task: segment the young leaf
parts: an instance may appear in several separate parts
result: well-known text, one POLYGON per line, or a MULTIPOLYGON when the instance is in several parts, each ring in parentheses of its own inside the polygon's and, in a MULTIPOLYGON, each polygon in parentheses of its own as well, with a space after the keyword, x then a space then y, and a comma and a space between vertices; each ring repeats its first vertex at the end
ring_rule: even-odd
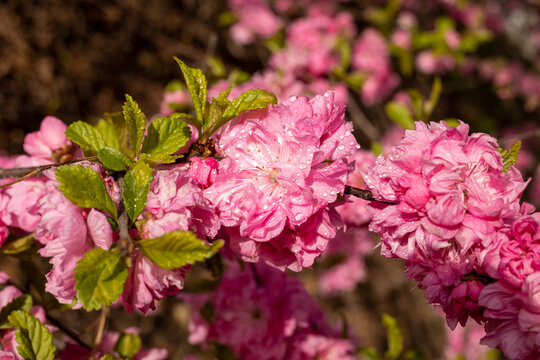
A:
POLYGON ((370 347, 366 347, 358 350, 358 355, 363 355, 367 357, 371 360, 381 360, 381 359, 377 352, 374 348, 370 347))
POLYGON ((220 122, 226 109, 230 106, 231 102, 225 98, 226 99, 222 99, 218 98, 213 98, 209 106, 207 114, 207 118, 205 123, 202 129, 202 133, 208 136, 212 134, 207 132, 213 128, 216 124, 220 122))
POLYGON ((191 137, 191 132, 188 125, 178 117, 160 117, 149 125, 147 134, 143 144, 142 152, 148 154, 158 154, 169 155, 177 151, 189 141, 191 137))
POLYGON ((126 123, 129 139, 130 149, 134 158, 138 155, 142 142, 146 128, 146 117, 132 97, 126 94, 126 102, 124 103, 123 110, 124 119, 126 123))
POLYGON ((208 246, 192 232, 175 231, 157 238, 145 239, 138 242, 138 246, 143 254, 152 261, 161 267, 170 270, 210 258, 223 246, 223 241, 219 240, 208 246))
POLYGON ((257 109, 261 108, 265 108, 272 104, 277 104, 277 99, 274 94, 264 90, 256 89, 251 89, 243 93, 233 100, 230 106, 226 110, 223 114, 223 118, 222 122, 218 127, 214 127, 214 131, 219 127, 225 122, 237 116, 241 113, 247 110, 257 109))
POLYGON ((122 195, 126 211, 133 223, 145 208, 150 185, 153 179, 152 170, 146 163, 139 161, 135 166, 135 167, 127 172, 123 180, 123 184, 122 195))
POLYGON ((103 180, 99 174, 91 168, 78 165, 67 165, 56 168, 56 178, 60 184, 59 189, 70 201, 83 208, 94 208, 105 211, 112 215, 116 219, 117 217, 117 209, 115 204, 108 194, 106 186, 103 180))
POLYGON ((392 102, 387 103, 385 107, 385 111, 389 118, 397 124, 402 127, 406 129, 413 129, 415 128, 413 119, 407 108, 403 105, 394 101, 390 101, 392 102))
POLYGON ((498 150, 501 154, 502 155, 503 165, 502 169, 503 173, 506 173, 510 167, 514 165, 517 162, 520 148, 521 148, 521 141, 519 140, 512 144, 510 149, 506 150, 502 148, 498 148, 498 150))
POLYGON ((397 320, 391 316, 387 314, 383 314, 382 318, 383 324, 386 329, 387 335, 388 349, 385 353, 385 360, 395 360, 399 358, 403 349, 403 337, 398 325, 397 320))
POLYGON ((18 254, 25 251, 30 249, 34 243, 34 234, 32 234, 10 241, 6 242, 0 247, 0 251, 4 254, 13 255, 18 254))
POLYGON ((114 127, 111 123, 103 119, 100 119, 95 127, 101 135, 104 141, 106 147, 111 147, 120 150, 120 145, 119 140, 114 127))
MULTIPOLYGON (((119 144, 119 149, 125 154, 132 157, 131 148, 130 150, 129 144, 127 126, 122 112, 115 112, 113 113, 105 113, 103 116, 104 120, 114 129, 114 133, 119 144)), ((107 141, 104 135, 104 139, 107 143, 107 141)))
POLYGON ((97 129, 89 124, 82 121, 77 121, 68 126, 65 132, 66 137, 78 144, 85 153, 91 152, 96 153, 105 146, 105 142, 102 136, 97 129))
POLYGON ((122 292, 124 283, 128 275, 128 269, 124 257, 117 251, 107 251, 100 248, 95 248, 86 252, 83 259, 79 260, 74 272, 75 286, 77 293, 77 297, 85 309, 89 311, 99 309, 103 306, 108 306, 118 298, 122 292))
POLYGON ((17 350, 22 357, 26 360, 54 360, 55 353, 56 349, 53 345, 53 337, 49 330, 38 319, 26 312, 21 310, 18 310, 11 313, 8 317, 9 322, 17 329, 15 336, 18 343, 17 350))
POLYGON ((197 119, 200 124, 204 123, 206 103, 207 89, 207 82, 206 78, 200 69, 192 68, 188 67, 184 62, 179 59, 175 57, 174 58, 180 67, 185 79, 188 88, 191 95, 193 104, 196 112, 197 119))
POLYGON ((14 299, 3 307, 0 313, 0 329, 5 329, 11 327, 9 320, 8 322, 8 317, 13 311, 20 310, 27 312, 29 312, 33 305, 33 300, 31 296, 27 294, 24 294, 14 299))
POLYGON ((98 151, 98 156, 101 163, 107 168, 114 171, 124 171, 133 165, 133 161, 129 157, 118 150, 114 148, 110 147, 105 147, 98 151))
POLYGON ((140 350, 141 346, 141 341, 140 337, 136 334, 127 334, 125 333, 120 336, 115 345, 115 350, 122 358, 126 358, 131 359, 140 350))
POLYGON ((139 160, 140 161, 145 163, 152 167, 154 167, 163 164, 169 164, 173 163, 178 159, 183 157, 183 155, 173 155, 155 154, 151 155, 143 153, 141 153, 139 160))

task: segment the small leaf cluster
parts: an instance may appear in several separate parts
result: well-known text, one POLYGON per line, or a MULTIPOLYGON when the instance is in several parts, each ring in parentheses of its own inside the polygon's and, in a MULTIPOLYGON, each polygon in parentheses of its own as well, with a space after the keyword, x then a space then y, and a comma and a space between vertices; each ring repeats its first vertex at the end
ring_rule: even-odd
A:
POLYGON ((26 360, 53 360, 55 357, 56 348, 53 344, 53 337, 48 328, 40 322, 40 320, 30 314, 33 304, 33 298, 29 295, 25 294, 14 299, 3 307, 0 313, 0 329, 5 329, 16 328, 15 336, 17 343, 17 352, 26 360))
POLYGON ((198 130, 200 143, 205 144, 211 136, 223 125, 243 112, 248 110, 266 108, 271 104, 278 103, 275 95, 267 91, 258 89, 251 89, 241 94, 236 98, 231 101, 228 98, 233 86, 222 92, 210 102, 207 101, 207 81, 205 76, 200 69, 188 67, 182 60, 175 58, 183 74, 192 99, 195 110, 195 116, 187 114, 177 114, 182 118, 192 125, 198 130))

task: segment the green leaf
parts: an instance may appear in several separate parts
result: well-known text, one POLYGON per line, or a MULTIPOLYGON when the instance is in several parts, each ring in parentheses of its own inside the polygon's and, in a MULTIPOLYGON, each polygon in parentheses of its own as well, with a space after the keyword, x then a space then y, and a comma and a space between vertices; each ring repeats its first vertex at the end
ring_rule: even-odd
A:
POLYGON ((225 98, 221 98, 213 98, 209 106, 208 111, 207 118, 203 127, 202 133, 207 137, 211 135, 212 131, 209 132, 210 129, 215 128, 216 124, 220 122, 226 109, 231 105, 231 102, 225 98))
POLYGON ((0 251, 4 254, 11 255, 15 255, 23 252, 29 250, 33 246, 34 242, 34 234, 29 234, 29 235, 10 241, 6 242, 0 247, 0 251))
POLYGON ((78 144, 85 153, 96 153, 105 146, 105 142, 102 136, 98 130, 89 124, 85 122, 81 121, 77 121, 68 126, 65 132, 66 137, 78 144))
POLYGON ((257 89, 251 89, 241 94, 236 98, 232 102, 223 115, 224 119, 228 120, 233 118, 245 111, 254 109, 265 108, 272 104, 277 104, 277 99, 275 95, 265 90, 257 89))
POLYGON ((140 337, 136 334, 127 334, 125 333, 120 336, 115 345, 115 350, 121 357, 130 359, 140 350, 141 346, 141 341, 140 337))
POLYGON ((107 353, 106 354, 99 358, 98 360, 117 360, 116 356, 112 355, 114 354, 107 353))
POLYGON ((142 152, 148 154, 158 154, 169 155, 177 151, 189 141, 191 137, 191 132, 188 125, 178 117, 160 117, 149 125, 147 134, 143 144, 142 152))
POLYGON ((146 128, 146 117, 132 97, 126 94, 126 102, 124 103, 123 110, 124 119, 127 126, 127 130, 129 138, 130 149, 134 158, 138 155, 142 142, 146 128))
POLYGON ((123 286, 128 274, 128 270, 125 259, 118 251, 107 251, 100 248, 95 248, 86 252, 83 258, 78 262, 74 272, 75 286, 77 293, 77 297, 85 309, 89 311, 99 309, 103 306, 108 306, 120 296, 123 290, 123 286))
POLYGON ((372 360, 380 360, 380 357, 376 351, 376 350, 370 347, 366 347, 358 350, 358 355, 363 355, 367 357, 372 360))
POLYGON ((145 208, 150 185, 153 179, 152 172, 152 168, 140 160, 135 166, 135 167, 127 172, 123 180, 123 184, 122 195, 126 211, 133 223, 145 208))
POLYGON ((169 164, 173 163, 178 159, 183 157, 183 155, 173 155, 155 154, 151 155, 143 153, 140 156, 139 161, 143 162, 147 164, 152 167, 155 167, 162 164, 169 164))
POLYGON ((174 58, 180 67, 185 79, 188 88, 191 95, 193 104, 195 109, 197 119, 200 124, 204 123, 206 103, 207 89, 207 82, 206 78, 200 69, 191 68, 187 66, 184 62, 179 59, 175 57, 174 58))
POLYGON ((442 83, 440 78, 436 76, 433 82, 432 88, 429 99, 425 105, 425 120, 423 121, 428 121, 433 112, 439 100, 442 89, 442 83))
POLYGON ((386 329, 387 335, 388 349, 385 353, 385 360, 393 360, 398 359, 403 349, 403 337, 398 325, 397 320, 391 316, 387 314, 383 314, 382 318, 383 324, 386 329))
POLYGON ((20 310, 27 312, 29 312, 33 305, 33 300, 31 296, 27 294, 24 294, 14 299, 3 307, 0 313, 0 329, 4 329, 12 327, 11 323, 9 322, 8 317, 13 311, 20 310))
POLYGON ((60 184, 59 189, 68 199, 77 205, 84 208, 94 208, 105 211, 112 215, 116 220, 117 216, 117 209, 115 204, 108 194, 106 186, 103 180, 99 174, 91 168, 78 165, 67 165, 56 168, 56 178, 60 184))
POLYGON ((407 91, 410 97, 412 105, 416 118, 420 120, 424 121, 424 100, 422 95, 418 90, 414 89, 408 89, 407 91))
MULTIPOLYGON (((119 150, 131 157, 133 155, 129 146, 127 126, 122 112, 117 112, 113 113, 105 113, 103 116, 104 120, 114 129, 114 133, 118 142, 119 146, 119 150)), ((105 141, 107 141, 104 136, 105 141)))
POLYGON ((379 142, 373 141, 371 144, 371 151, 377 156, 381 154, 384 154, 384 150, 382 146, 379 142))
POLYGON ((406 129, 414 129, 414 121, 406 106, 394 101, 386 103, 385 109, 386 113, 390 119, 400 126, 406 129))
POLYGON ((406 352, 403 357, 403 360, 427 360, 427 359, 424 354, 420 349, 416 348, 415 348, 406 352))
POLYGON ((99 119, 98 124, 97 123, 96 128, 102 137, 104 141, 106 147, 111 147, 120 150, 120 144, 114 126, 109 122, 103 119, 99 119))
POLYGON ((53 337, 49 330, 36 318, 27 312, 20 310, 18 310, 11 313, 8 317, 8 319, 13 326, 17 328, 15 336, 18 343, 17 350, 22 357, 26 360, 54 360, 55 353, 56 349, 53 345, 53 337))
POLYGON ((206 63, 208 66, 210 70, 212 75, 217 78, 224 78, 227 74, 226 70, 225 65, 222 60, 215 56, 211 56, 206 59, 206 63))
POLYGON ((178 268, 188 264, 192 264, 198 261, 202 261, 211 257, 224 245, 222 240, 216 241, 210 245, 206 245, 204 241, 199 239, 193 232, 175 231, 157 238, 145 239, 138 242, 138 246, 143 254, 152 261, 161 267, 169 270, 178 268))
POLYGON ((521 141, 519 140, 512 144, 510 149, 506 150, 502 148, 498 148, 498 150, 502 156, 503 163, 502 172, 505 173, 509 170, 508 169, 516 163, 518 159, 519 151, 521 147, 521 141))
POLYGON ((114 171, 124 171, 133 166, 133 161, 129 157, 118 150, 114 148, 110 147, 104 147, 103 149, 99 150, 98 155, 100 162, 107 168, 114 171))

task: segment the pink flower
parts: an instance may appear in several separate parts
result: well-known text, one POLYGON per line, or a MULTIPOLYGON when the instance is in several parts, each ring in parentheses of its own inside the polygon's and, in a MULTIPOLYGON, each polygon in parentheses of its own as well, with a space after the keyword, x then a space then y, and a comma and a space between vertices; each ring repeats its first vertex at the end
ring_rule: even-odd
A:
POLYGON ((192 180, 193 180, 200 186, 204 188, 210 186, 214 181, 217 173, 218 161, 211 157, 204 159, 198 157, 190 158, 191 164, 188 173, 192 180))
POLYGON ((343 107, 334 105, 332 92, 312 99, 292 97, 291 101, 263 110, 249 112, 230 122, 221 133, 217 143, 218 151, 226 157, 219 163, 218 174, 213 185, 205 191, 205 196, 216 206, 222 223, 233 234, 230 245, 247 259, 260 258, 280 267, 290 267, 299 270, 301 266, 309 266, 325 247, 328 240, 335 235, 335 225, 326 206, 336 200, 338 194, 343 192, 349 166, 348 158, 358 146, 352 134, 352 125, 343 121, 343 107), (304 230, 316 229, 315 238, 304 230))
POLYGON ((182 106, 187 108, 191 103, 191 98, 187 90, 177 90, 173 91, 165 91, 162 101, 160 105, 160 114, 165 116, 173 113, 173 112, 181 110, 182 106))
POLYGON ((424 50, 417 55, 416 62, 416 68, 421 72, 427 74, 444 74, 454 69, 456 64, 454 58, 448 54, 436 55, 430 50, 424 50))
MULTIPOLYGON (((40 256, 51 257, 50 263, 54 266, 47 275, 46 290, 54 295, 60 303, 71 304, 76 294, 74 287, 75 283, 73 273, 78 261, 83 258, 86 251, 96 247, 108 249, 114 241, 114 235, 106 216, 102 213, 94 209, 86 210, 80 208, 68 200, 58 189, 58 184, 55 179, 45 183, 45 195, 40 199, 37 213, 41 216, 35 232, 35 239, 45 247, 39 249, 40 256)), ((110 183, 109 189, 113 194, 112 199, 118 199, 119 190, 117 185, 109 179, 104 180, 110 183)))
MULTIPOLYGON (((220 226, 219 220, 209 202, 204 198, 201 189, 188 177, 186 165, 156 172, 149 192, 145 211, 140 215, 140 237, 145 238, 156 238, 174 230, 193 231, 202 239, 215 237, 220 226)), ((145 257, 136 249, 131 253, 132 266, 122 294, 123 303, 127 311, 131 312, 137 309, 145 314, 156 309, 156 302, 168 295, 173 295, 183 288, 185 274, 191 268, 188 266, 172 270, 168 270, 161 268, 145 257)))
POLYGON ((367 105, 372 105, 382 100, 390 95, 400 81, 398 76, 393 72, 390 62, 390 58, 385 39, 377 30, 368 28, 361 35, 354 46, 352 64, 355 69, 366 73, 367 77, 362 87, 361 93, 362 99, 367 105))
POLYGON ((227 270, 217 288, 210 294, 182 295, 186 302, 195 308, 189 329, 198 329, 198 337, 189 339, 198 343, 216 342, 228 346, 233 350, 236 357, 247 360, 296 359, 299 354, 306 353, 298 359, 313 359, 317 356, 328 356, 348 353, 353 347, 349 341, 337 338, 337 332, 331 328, 316 304, 297 279, 291 278, 284 273, 262 264, 253 264, 242 269, 236 264, 232 262, 227 265, 227 270), (317 347, 310 350, 310 344, 316 343, 317 347))
POLYGON ((468 322, 465 327, 458 326, 453 330, 447 330, 448 343, 445 352, 445 359, 455 359, 460 357, 460 356, 468 360, 483 360, 487 359, 488 354, 490 351, 489 347, 481 345, 480 342, 481 338, 485 335, 485 330, 480 324, 473 322, 468 322))
POLYGON ((62 121, 55 117, 49 116, 44 118, 41 124, 40 131, 31 133, 26 135, 24 143, 24 150, 30 155, 37 158, 55 162, 65 161, 61 157, 71 151, 72 143, 66 138, 64 133, 67 127, 62 121))
POLYGON ((229 5, 232 11, 238 16, 239 21, 231 27, 231 36, 236 42, 243 45, 252 43, 255 39, 255 35, 260 36, 265 39, 271 37, 281 28, 282 24, 281 19, 272 12, 264 1, 258 0, 252 1, 234 0, 230 0, 229 5))
POLYGON ((5 189, 5 193, 10 197, 6 210, 8 211, 10 219, 7 225, 20 228, 27 232, 31 232, 35 231, 41 217, 37 214, 38 204, 40 200, 45 194, 45 186, 43 181, 38 180, 29 179, 15 184, 5 189))

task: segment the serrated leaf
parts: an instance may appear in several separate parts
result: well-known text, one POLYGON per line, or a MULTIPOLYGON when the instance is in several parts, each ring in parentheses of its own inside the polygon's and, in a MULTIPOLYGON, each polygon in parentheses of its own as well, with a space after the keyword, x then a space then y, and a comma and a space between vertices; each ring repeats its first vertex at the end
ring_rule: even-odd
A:
POLYGON ((145 239, 138 242, 138 246, 143 254, 152 261, 161 267, 170 270, 210 258, 224 245, 222 240, 216 241, 210 245, 206 245, 204 241, 200 239, 192 232, 174 231, 157 238, 145 239))
POLYGON ((213 128, 216 124, 220 122, 226 109, 230 106, 231 102, 225 98, 223 99, 213 98, 209 106, 206 120, 203 126, 202 133, 209 135, 212 133, 208 133, 208 130, 213 128))
POLYGON ((388 349, 385 353, 385 360, 395 360, 399 358, 403 349, 403 337, 398 325, 397 320, 391 316, 387 314, 383 314, 382 319, 383 324, 386 329, 387 335, 388 349))
POLYGON ((150 185, 153 179, 152 172, 152 168, 140 160, 132 169, 128 171, 124 177, 122 193, 124 203, 126 211, 133 223, 145 208, 150 185))
POLYGON ((105 142, 102 136, 96 128, 89 124, 80 120, 69 125, 65 132, 66 137, 78 144, 85 153, 96 153, 105 146, 105 142))
POLYGON ((8 319, 8 317, 13 311, 20 310, 27 312, 29 312, 33 305, 33 300, 31 296, 27 294, 24 294, 14 299, 10 302, 4 306, 0 312, 0 329, 4 329, 12 327, 11 323, 8 319))
POLYGON ((103 149, 99 150, 98 155, 100 162, 107 168, 114 171, 124 171, 133 166, 133 161, 129 157, 118 150, 114 148, 110 147, 104 147, 103 149))
POLYGON ((59 189, 70 201, 83 208, 94 208, 105 211, 112 215, 116 219, 117 217, 117 209, 115 204, 109 195, 105 183, 99 174, 91 168, 78 165, 67 165, 56 168, 56 178, 60 184, 59 189))
POLYGON ((188 88, 191 95, 193 104, 195 109, 197 119, 200 124, 204 123, 206 103, 207 89, 207 82, 206 78, 203 73, 200 69, 192 68, 188 67, 183 61, 175 57, 175 59, 178 64, 183 74, 188 88))
POLYGON ((103 119, 100 119, 95 127, 101 135, 104 141, 106 147, 111 147, 120 150, 120 144, 114 126, 109 122, 103 119))
POLYGON ((183 157, 183 155, 173 155, 155 154, 151 155, 142 153, 140 156, 139 161, 143 162, 147 164, 152 167, 154 167, 163 164, 169 164, 173 163, 178 159, 183 157))
POLYGON ((34 234, 29 234, 29 235, 16 239, 12 241, 5 242, 0 248, 0 250, 3 254, 12 255, 18 254, 25 251, 30 249, 34 243, 34 234))
POLYGON ((131 359, 140 350, 141 346, 141 341, 140 337, 136 334, 127 334, 125 333, 120 336, 115 345, 115 350, 121 357, 131 359))
POLYGON ((125 154, 131 157, 133 156, 129 144, 127 126, 122 112, 115 112, 113 113, 105 113, 103 116, 104 120, 114 128, 114 132, 118 141, 119 145, 119 149, 125 154))
POLYGON ((147 135, 144 140, 142 152, 151 155, 156 154, 169 155, 177 151, 189 141, 191 137, 191 132, 188 125, 178 117, 160 117, 150 124, 148 128, 147 135))
POLYGON ((126 102, 124 103, 123 110, 124 119, 127 126, 127 129, 129 140, 130 149, 134 158, 138 155, 143 139, 146 128, 146 117, 132 97, 126 94, 126 102))
POLYGON ((15 336, 18 343, 17 350, 22 357, 26 360, 54 360, 56 349, 53 344, 53 337, 49 330, 36 318, 27 312, 20 310, 18 310, 11 313, 8 317, 9 322, 17 329, 15 336))
POLYGON ((403 128, 408 129, 414 129, 414 121, 407 107, 395 101, 390 101, 385 106, 385 111, 389 118, 395 123, 403 128))
MULTIPOLYGON (((265 108, 272 104, 277 104, 277 99, 274 94, 264 90, 258 89, 251 89, 241 94, 236 98, 232 100, 231 104, 226 110, 223 114, 223 120, 226 121, 235 117, 247 110, 257 109, 261 108, 265 108)), ((218 127, 222 125, 222 122, 218 127)), ((215 127, 214 130, 218 130, 215 127)))
POLYGON ((512 144, 510 149, 506 150, 502 148, 498 148, 498 151, 501 153, 503 162, 502 171, 504 173, 506 173, 510 167, 514 165, 517 162, 519 154, 519 151, 521 147, 521 141, 519 140, 512 144))
POLYGON ((103 306, 108 306, 118 298, 122 292, 124 283, 128 275, 128 270, 125 259, 118 251, 107 251, 100 248, 95 248, 86 252, 83 258, 78 262, 74 272, 75 286, 77 293, 77 297, 83 306, 87 311, 99 309, 103 306))

